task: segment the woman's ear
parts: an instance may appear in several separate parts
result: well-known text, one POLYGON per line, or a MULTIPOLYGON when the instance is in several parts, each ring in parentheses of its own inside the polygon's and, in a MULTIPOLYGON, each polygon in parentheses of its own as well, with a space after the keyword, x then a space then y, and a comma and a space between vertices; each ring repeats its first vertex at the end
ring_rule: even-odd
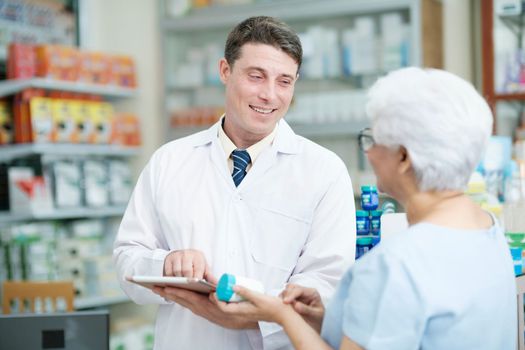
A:
POLYGON ((399 163, 398 170, 400 174, 404 174, 410 171, 412 167, 410 157, 406 148, 402 146, 401 145, 398 151, 399 153, 399 159, 400 159, 399 163))

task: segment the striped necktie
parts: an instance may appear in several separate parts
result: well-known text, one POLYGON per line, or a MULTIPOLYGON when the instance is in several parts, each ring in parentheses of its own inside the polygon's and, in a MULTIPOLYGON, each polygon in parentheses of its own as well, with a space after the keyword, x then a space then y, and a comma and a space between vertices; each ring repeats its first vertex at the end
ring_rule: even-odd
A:
POLYGON ((233 167, 232 178, 237 188, 246 175, 246 170, 247 166, 251 163, 251 159, 249 153, 245 150, 236 149, 232 152, 231 157, 233 161, 233 167))

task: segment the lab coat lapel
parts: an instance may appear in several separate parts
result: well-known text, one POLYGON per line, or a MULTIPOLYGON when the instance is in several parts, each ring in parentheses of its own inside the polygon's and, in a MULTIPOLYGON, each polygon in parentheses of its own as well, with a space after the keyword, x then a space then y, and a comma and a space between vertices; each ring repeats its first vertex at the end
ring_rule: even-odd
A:
POLYGON ((242 189, 249 186, 253 183, 257 183, 258 179, 261 179, 266 172, 275 165, 280 154, 295 154, 300 152, 300 141, 288 124, 284 120, 280 120, 274 141, 271 146, 262 151, 253 165, 251 169, 241 183, 238 188, 242 189))
POLYGON ((220 127, 220 121, 219 121, 201 134, 199 138, 196 138, 195 147, 208 147, 210 160, 213 164, 220 177, 224 179, 227 182, 228 186, 235 188, 231 175, 229 171, 225 154, 222 146, 218 138, 218 127, 220 127))

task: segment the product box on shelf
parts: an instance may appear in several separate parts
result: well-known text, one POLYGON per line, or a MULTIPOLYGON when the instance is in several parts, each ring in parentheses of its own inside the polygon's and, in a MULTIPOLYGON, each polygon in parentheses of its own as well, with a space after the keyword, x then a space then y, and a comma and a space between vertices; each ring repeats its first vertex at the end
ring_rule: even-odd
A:
POLYGON ((114 205, 123 205, 127 203, 130 197, 132 190, 133 183, 132 178, 131 170, 129 166, 125 161, 119 160, 109 160, 108 164, 110 177, 109 178, 109 194, 110 202, 114 205))
POLYGON ((91 103, 89 106, 90 111, 89 113, 93 127, 92 133, 89 137, 89 143, 102 144, 106 144, 110 142, 110 138, 112 133, 112 120, 114 116, 113 108, 111 104, 103 102, 98 102, 96 103, 91 103))
POLYGON ((34 47, 33 45, 15 42, 9 44, 8 48, 7 61, 7 79, 16 79, 31 78, 35 75, 35 71, 36 59, 34 47))
POLYGON ((13 101, 14 135, 15 143, 24 143, 39 142, 40 136, 38 135, 42 134, 44 138, 51 132, 51 127, 47 121, 38 120, 34 122, 31 117, 30 102, 32 98, 39 97, 43 97, 45 94, 44 90, 40 89, 26 89, 14 96, 13 101))
POLYGON ((37 176, 31 167, 13 166, 8 168, 8 179, 9 207, 11 212, 16 213, 42 213, 51 212, 53 209, 51 194, 48 182, 44 176, 37 176))
POLYGON ((109 177, 107 165, 103 160, 86 160, 82 163, 84 180, 85 198, 85 204, 90 207, 101 207, 109 205, 108 178, 109 177))
POLYGON ((120 113, 115 115, 113 119, 113 123, 111 139, 111 143, 129 146, 137 146, 141 145, 141 141, 140 122, 137 116, 132 114, 126 113, 120 113))
POLYGON ((53 137, 52 135, 53 142, 64 143, 77 143, 79 138, 79 134, 73 108, 70 100, 60 99, 52 99, 53 130, 53 137))
POLYGON ((4 100, 4 101, 0 100, 0 145, 13 143, 13 120, 11 112, 11 106, 8 102, 4 100))
POLYGON ((40 45, 35 48, 36 58, 36 76, 41 77, 59 80, 74 81, 78 80, 79 54, 78 50, 72 47, 53 45, 40 45))
POLYGON ((90 115, 90 102, 82 100, 70 100, 69 103, 69 107, 71 111, 74 121, 76 129, 76 142, 83 143, 87 143, 89 140, 89 138, 94 131, 93 122, 90 115))
POLYGON ((52 99, 41 97, 35 97, 30 99, 30 116, 33 136, 32 137, 32 142, 38 143, 43 142, 52 142, 54 126, 52 102, 52 99))
POLYGON ((51 163, 50 168, 52 169, 53 179, 53 188, 55 207, 78 207, 82 206, 81 172, 79 165, 77 162, 65 160, 62 160, 51 163))
POLYGON ((111 82, 115 85, 125 87, 133 88, 137 86, 134 60, 129 56, 121 55, 117 55, 112 57, 111 76, 111 82))
POLYGON ((88 83, 101 84, 109 84, 111 77, 111 68, 112 62, 111 57, 106 54, 98 52, 80 52, 80 64, 79 81, 88 83))

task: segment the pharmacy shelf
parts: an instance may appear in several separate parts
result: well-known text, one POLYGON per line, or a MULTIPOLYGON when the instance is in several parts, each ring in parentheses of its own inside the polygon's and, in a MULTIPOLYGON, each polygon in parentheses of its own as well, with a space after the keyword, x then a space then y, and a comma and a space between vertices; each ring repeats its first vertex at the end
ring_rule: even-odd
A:
POLYGON ((100 296, 79 298, 74 301, 74 305, 77 310, 81 309, 85 309, 98 307, 116 304, 128 302, 131 300, 126 295, 122 294, 122 295, 107 297, 100 296))
POLYGON ((164 31, 185 32, 203 30, 224 27, 230 27, 251 16, 263 15, 277 17, 285 21, 296 20, 307 20, 313 17, 317 18, 339 16, 350 13, 355 14, 365 14, 407 9, 418 4, 412 0, 327 0, 323 1, 305 0, 288 0, 284 1, 270 1, 252 4, 221 6, 213 6, 192 10, 187 16, 176 17, 163 20, 162 25, 164 31))
POLYGON ((0 225, 26 221, 45 220, 56 220, 80 218, 99 218, 117 216, 123 215, 126 208, 125 206, 113 206, 109 207, 92 208, 86 207, 67 209, 56 209, 50 212, 34 213, 22 213, 0 212, 0 225))
POLYGON ((116 145, 102 145, 80 144, 37 143, 32 144, 24 144, 6 145, 0 146, 0 162, 10 161, 12 159, 24 157, 36 154, 49 155, 86 156, 125 157, 129 157, 137 155, 139 151, 139 147, 127 147, 116 145))
MULTIPOLYGON (((370 122, 363 120, 365 121, 345 122, 315 123, 306 123, 302 124, 294 123, 290 123, 290 126, 296 134, 309 138, 310 137, 344 136, 357 136, 362 129, 370 126, 370 122)), ((176 139, 187 136, 200 131, 204 130, 210 126, 191 126, 189 127, 184 127, 172 128, 170 132, 172 139, 176 139)))
MULTIPOLYGON (((385 72, 378 72, 373 74, 361 75, 345 76, 319 79, 307 78, 301 78, 295 83, 295 92, 322 91, 330 91, 354 89, 358 89, 362 84, 362 80, 367 80, 374 81, 378 78, 386 74, 385 72)), ((179 93, 192 93, 198 90, 217 91, 224 91, 224 85, 214 85, 208 84, 189 86, 181 86, 169 83, 165 86, 167 91, 179 93)))
POLYGON ((60 81, 41 78, 34 78, 30 79, 24 79, 6 80, 0 81, 0 97, 12 95, 29 88, 39 88, 47 90, 53 90, 97 95, 102 96, 108 99, 114 99, 129 98, 136 95, 136 89, 104 85, 91 84, 76 82, 60 81))
POLYGON ((310 124, 302 124, 290 123, 290 125, 296 134, 306 137, 345 136, 357 136, 362 129, 370 126, 370 122, 366 120, 361 121, 347 122, 312 123, 310 124))

